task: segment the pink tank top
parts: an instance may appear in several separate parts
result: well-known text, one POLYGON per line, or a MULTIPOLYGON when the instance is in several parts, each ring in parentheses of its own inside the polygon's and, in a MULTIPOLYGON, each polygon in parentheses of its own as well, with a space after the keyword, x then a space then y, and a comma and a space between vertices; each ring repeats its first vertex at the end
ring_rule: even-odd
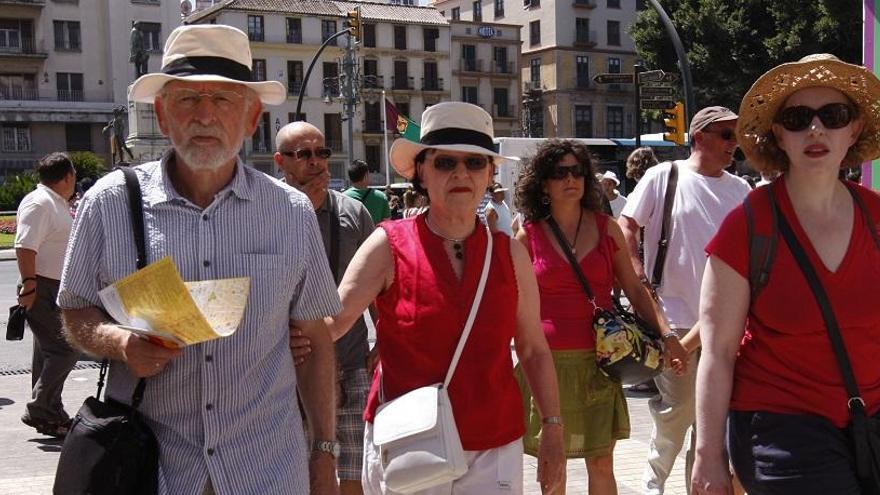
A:
MULTIPOLYGON (((558 253, 554 247, 558 241, 544 230, 545 222, 525 222, 524 227, 528 235, 529 248, 539 287, 542 327, 551 350, 595 349, 595 336, 592 326, 593 308, 567 259, 558 253)), ((608 309, 612 309, 611 292, 614 279, 612 257, 618 248, 607 232, 608 215, 595 213, 596 223, 599 234, 597 245, 588 253, 579 258, 579 265, 585 275, 596 298, 597 306, 608 309)))

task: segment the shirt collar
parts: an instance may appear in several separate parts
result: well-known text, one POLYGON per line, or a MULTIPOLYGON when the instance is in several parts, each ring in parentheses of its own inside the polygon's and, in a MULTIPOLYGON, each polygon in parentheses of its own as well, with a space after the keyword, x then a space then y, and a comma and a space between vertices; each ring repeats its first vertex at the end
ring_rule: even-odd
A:
POLYGON ((42 183, 38 183, 36 187, 46 192, 56 201, 67 205, 69 201, 65 199, 59 194, 50 187, 42 183))
MULTIPOLYGON (((174 154, 171 150, 161 158, 156 173, 149 174, 143 182, 144 200, 150 207, 161 203, 170 202, 175 200, 186 201, 184 197, 177 192, 172 183, 168 171, 168 165, 174 154)), ((237 156, 235 173, 231 182, 215 195, 219 197, 228 191, 240 199, 251 200, 255 198, 254 187, 242 161, 237 156)))

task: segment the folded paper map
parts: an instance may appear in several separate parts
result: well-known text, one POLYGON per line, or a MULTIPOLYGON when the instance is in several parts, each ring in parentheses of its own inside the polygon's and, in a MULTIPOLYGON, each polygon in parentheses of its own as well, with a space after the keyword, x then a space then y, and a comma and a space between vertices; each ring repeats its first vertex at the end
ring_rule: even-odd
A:
POLYGON ((184 282, 171 258, 165 257, 99 291, 99 296, 108 314, 124 328, 157 343, 170 347, 180 347, 231 335, 237 330, 244 313, 250 286, 250 278, 236 278, 190 282, 184 282))

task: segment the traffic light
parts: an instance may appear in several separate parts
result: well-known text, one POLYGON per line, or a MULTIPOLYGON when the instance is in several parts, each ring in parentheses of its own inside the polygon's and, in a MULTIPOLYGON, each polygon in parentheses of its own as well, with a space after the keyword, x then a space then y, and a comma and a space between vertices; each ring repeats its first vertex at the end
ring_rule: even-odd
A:
POLYGON ((663 134, 663 140, 674 142, 679 145, 684 145, 686 137, 686 121, 684 109, 684 104, 681 102, 677 102, 674 108, 665 110, 666 118, 664 118, 664 122, 667 132, 663 134))
POLYGON ((348 27, 350 31, 350 35, 358 42, 361 38, 361 18, 360 9, 356 8, 348 11, 347 16, 347 21, 348 27))

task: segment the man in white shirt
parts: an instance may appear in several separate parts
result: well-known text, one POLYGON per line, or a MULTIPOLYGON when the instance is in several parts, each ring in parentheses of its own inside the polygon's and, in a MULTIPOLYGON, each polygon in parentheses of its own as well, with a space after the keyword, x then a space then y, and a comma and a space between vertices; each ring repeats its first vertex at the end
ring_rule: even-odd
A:
POLYGON ((607 171, 602 174, 600 183, 602 187, 603 193, 608 200, 612 211, 612 216, 615 218, 619 218, 620 214, 627 202, 627 198, 620 193, 616 188, 621 184, 614 171, 607 171))
POLYGON ((492 232, 500 231, 512 237, 513 233, 512 228, 513 219, 509 208, 504 200, 507 189, 497 182, 490 187, 490 199, 486 204, 484 211, 487 224, 492 232))
POLYGON ((78 353, 65 341, 61 326, 61 314, 56 302, 64 259, 72 223, 72 217, 68 200, 75 192, 76 176, 72 162, 66 154, 56 152, 43 157, 35 167, 40 181, 36 189, 23 198, 17 212, 17 226, 14 246, 21 280, 18 293, 18 303, 27 309, 27 321, 34 335, 32 370, 32 401, 28 403, 22 421, 44 435, 63 438, 69 430, 70 419, 63 406, 61 396, 65 380, 78 359, 78 353))
MULTIPOLYGON (((744 180, 724 171, 731 163, 737 146, 735 134, 737 115, 725 107, 708 107, 697 112, 690 125, 691 154, 686 160, 675 162, 678 176, 670 218, 667 253, 662 269, 662 282, 655 287, 662 308, 670 326, 676 333, 664 343, 673 357, 684 350, 677 339, 697 324, 700 289, 706 258, 704 249, 728 213, 743 200, 751 189, 744 180)), ((650 495, 661 494, 688 430, 695 420, 695 383, 697 355, 689 357, 685 373, 677 376, 672 369, 654 378, 660 393, 650 400, 649 407, 654 424, 643 481, 644 493, 650 495)), ((665 196, 672 163, 666 162, 649 169, 630 195, 618 221, 623 230, 632 261, 638 275, 647 283, 654 271, 663 220, 665 196), (639 229, 645 227, 644 266, 638 255, 639 229)))

